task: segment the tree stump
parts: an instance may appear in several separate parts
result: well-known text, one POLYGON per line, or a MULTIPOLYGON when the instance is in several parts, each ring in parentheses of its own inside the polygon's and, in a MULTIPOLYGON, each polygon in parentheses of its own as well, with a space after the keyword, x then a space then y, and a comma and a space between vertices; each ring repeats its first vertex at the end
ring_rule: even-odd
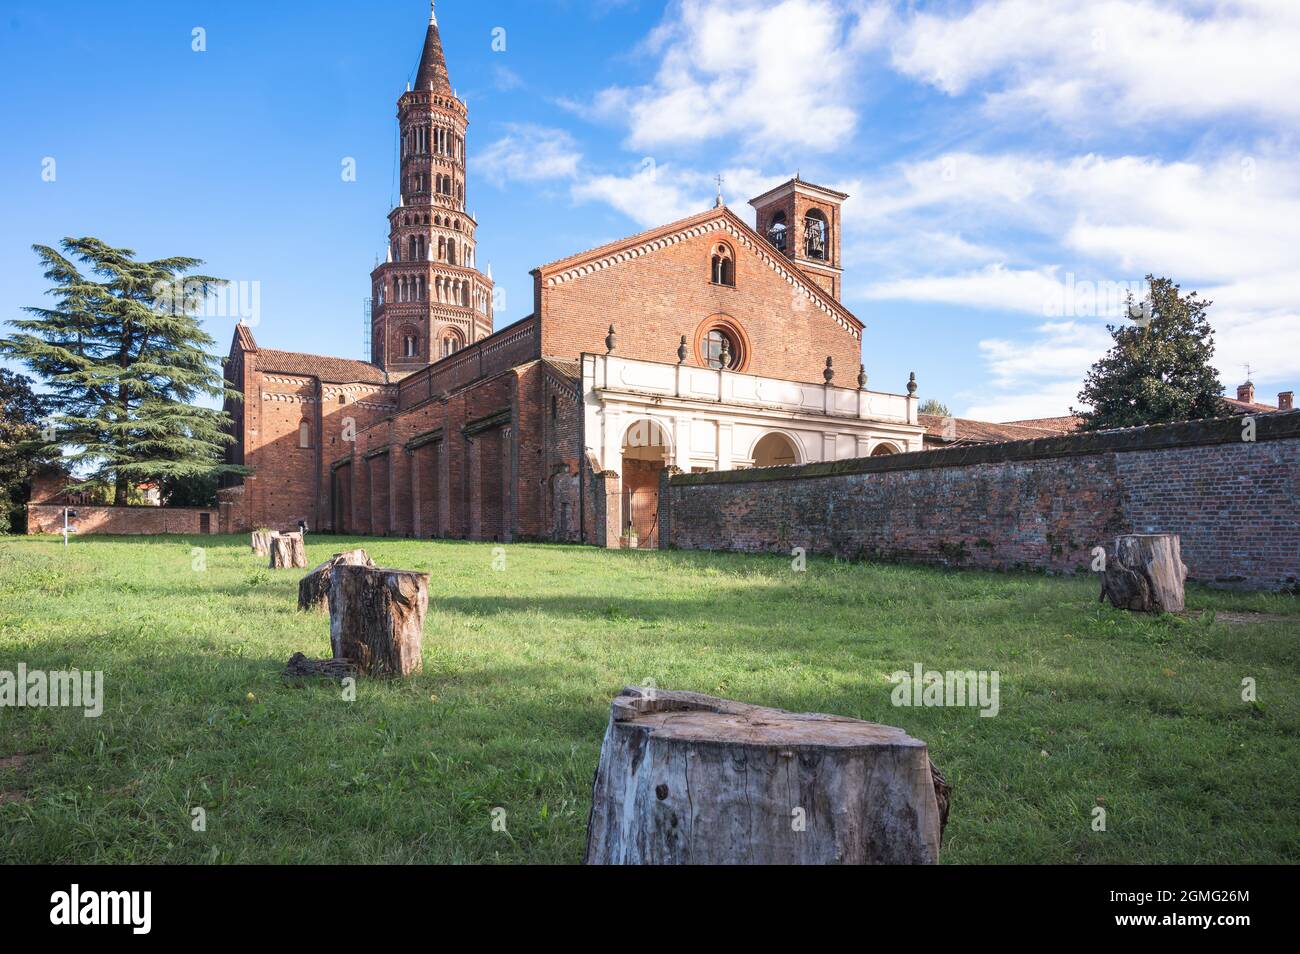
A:
POLYGON ((253 554, 265 557, 269 555, 269 551, 270 539, 273 535, 273 531, 267 530, 256 530, 251 532, 251 547, 253 554))
POLYGON ((786 712, 693 693, 628 688, 614 700, 594 782, 585 861, 589 864, 824 864, 937 863, 948 800, 948 787, 929 761, 927 745, 896 728, 832 715, 786 712))
POLYGON ((299 586, 298 608, 302 611, 316 610, 327 611, 332 568, 337 565, 356 565, 372 567, 376 565, 363 548, 358 548, 334 554, 331 558, 314 569, 301 580, 299 586))
POLYGON ((1129 534, 1116 538, 1114 555, 1108 560, 1103 574, 1102 589, 1099 601, 1109 599, 1114 607, 1141 612, 1181 612, 1184 608, 1184 586, 1187 570, 1181 559, 1179 536, 1174 534, 1129 534))
POLYGON ((307 568, 307 563, 303 535, 299 531, 290 533, 272 533, 270 540, 269 552, 270 560, 269 565, 270 569, 285 568, 307 568))
POLYGON ((422 669, 422 628, 428 600, 428 574, 367 566, 339 564, 332 568, 329 600, 331 641, 335 658, 346 659, 362 674, 378 678, 404 677, 422 669))

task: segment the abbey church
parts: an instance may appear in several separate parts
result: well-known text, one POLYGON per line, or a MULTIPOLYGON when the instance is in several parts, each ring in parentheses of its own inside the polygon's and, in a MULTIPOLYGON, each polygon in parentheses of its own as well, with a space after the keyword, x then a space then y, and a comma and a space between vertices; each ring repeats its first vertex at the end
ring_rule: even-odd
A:
POLYGON ((503 328, 494 328, 492 278, 478 269, 477 223, 466 211, 468 110, 452 88, 436 18, 431 12, 414 85, 398 98, 401 198, 388 215, 390 240, 385 260, 371 272, 371 350, 369 362, 260 348, 244 324, 236 329, 224 375, 243 400, 227 402, 236 437, 228 457, 253 471, 220 491, 222 528, 291 528, 303 520, 313 531, 494 540, 545 539, 609 546, 657 547, 659 484, 664 473, 772 466, 921 450, 924 436, 913 381, 905 394, 870 391, 861 361, 863 325, 841 302, 841 193, 796 178, 752 199, 757 229, 719 201, 696 215, 534 268, 533 313, 503 328))

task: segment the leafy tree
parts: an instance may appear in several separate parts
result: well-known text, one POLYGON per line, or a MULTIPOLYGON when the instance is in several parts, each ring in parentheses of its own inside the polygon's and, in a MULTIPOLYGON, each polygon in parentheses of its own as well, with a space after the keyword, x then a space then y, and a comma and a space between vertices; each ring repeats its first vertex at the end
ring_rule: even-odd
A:
POLYGON ((0 367, 0 533, 7 533, 22 526, 19 509, 27 496, 31 479, 40 465, 48 461, 48 455, 43 452, 41 436, 42 420, 47 412, 41 396, 34 393, 29 378, 0 367))
POLYGON ((919 413, 929 415, 944 417, 952 417, 951 413, 946 405, 934 398, 930 398, 921 403, 919 409, 919 413))
POLYGON ((244 470, 221 462, 223 445, 232 441, 224 426, 228 419, 224 412, 191 404, 198 395, 239 397, 226 389, 210 349, 214 344, 194 315, 206 297, 225 282, 209 276, 188 274, 202 261, 184 256, 139 262, 131 249, 114 248, 94 237, 63 239, 59 249, 34 245, 57 304, 51 308, 28 307, 31 318, 11 322, 19 331, 0 341, 0 352, 18 358, 45 381, 50 390, 50 408, 57 416, 57 434, 49 446, 64 445, 69 463, 78 464, 88 479, 112 482, 114 505, 126 505, 131 484, 244 470))
POLYGON ((215 472, 205 474, 181 477, 168 477, 163 479, 160 488, 163 505, 175 507, 208 507, 217 505, 217 493, 219 486, 219 477, 215 472))
POLYGON ((1212 302, 1201 299, 1196 292, 1181 295, 1179 286, 1169 279, 1148 275, 1149 293, 1140 305, 1129 295, 1128 308, 1135 323, 1108 327, 1114 342, 1108 353, 1093 365, 1077 398, 1092 410, 1071 410, 1083 418, 1083 430, 1095 430, 1215 417, 1219 415, 1222 386, 1211 362, 1214 352, 1213 334, 1206 313, 1212 302))

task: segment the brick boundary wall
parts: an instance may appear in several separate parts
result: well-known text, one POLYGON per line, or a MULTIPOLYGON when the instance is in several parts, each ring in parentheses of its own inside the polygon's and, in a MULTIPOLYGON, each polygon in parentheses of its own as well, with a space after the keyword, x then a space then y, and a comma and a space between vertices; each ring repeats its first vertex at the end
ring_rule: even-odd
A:
POLYGON ((1072 573, 1090 569, 1092 547, 1103 546, 1111 553, 1115 536, 1129 532, 1177 532, 1190 579, 1225 587, 1297 591, 1300 571, 1300 411, 1254 416, 1255 441, 1244 441, 1246 418, 1229 418, 783 467, 662 476, 659 535, 666 547, 784 553, 801 546, 809 553, 946 565, 1072 573))
MULTIPOLYGON (((78 536, 97 534, 135 535, 176 534, 200 534, 200 514, 209 514, 209 533, 217 533, 220 529, 218 508, 124 507, 89 505, 72 505, 78 515, 69 521, 76 529, 78 536)), ((63 505, 27 504, 28 534, 61 534, 63 525, 63 505)))

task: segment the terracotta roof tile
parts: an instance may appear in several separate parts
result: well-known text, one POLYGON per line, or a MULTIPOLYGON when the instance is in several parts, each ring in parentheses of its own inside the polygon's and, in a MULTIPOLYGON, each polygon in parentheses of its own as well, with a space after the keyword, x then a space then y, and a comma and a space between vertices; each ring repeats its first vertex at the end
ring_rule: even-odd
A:
POLYGON ((261 348, 257 352, 256 368, 260 370, 313 377, 332 383, 359 383, 382 384, 390 383, 388 376, 376 366, 364 361, 261 348))
POLYGON ((1008 422, 1002 422, 1008 425, 1018 425, 1039 428, 1058 433, 1070 433, 1079 429, 1083 422, 1083 418, 1076 415, 1019 420, 1008 422))
POLYGON ((952 418, 951 438, 945 438, 945 422, 949 419, 939 415, 920 414, 918 418, 920 424, 926 428, 926 437, 951 444, 968 443, 996 443, 1056 436, 1062 432, 1053 429, 1016 424, 1004 424, 957 418, 952 418))

